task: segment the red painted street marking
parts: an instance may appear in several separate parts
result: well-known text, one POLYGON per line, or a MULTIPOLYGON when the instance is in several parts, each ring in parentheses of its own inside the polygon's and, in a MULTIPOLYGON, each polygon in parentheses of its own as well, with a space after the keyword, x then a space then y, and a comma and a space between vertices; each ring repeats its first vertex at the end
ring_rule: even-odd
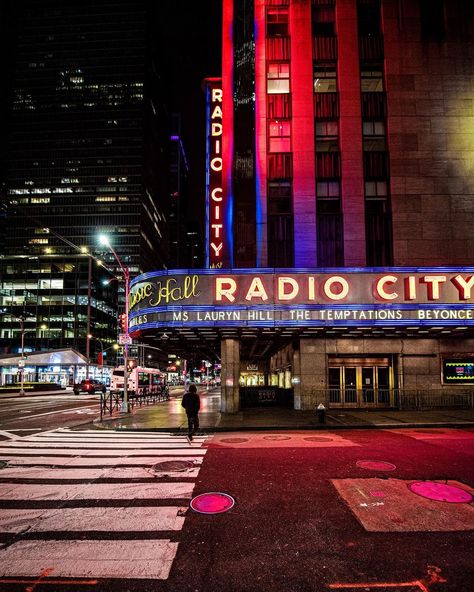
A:
MULTIPOLYGON (((39 582, 42 586, 47 585, 97 585, 99 580, 57 580, 49 579, 45 580, 43 579, 39 582)), ((0 584, 32 584, 31 580, 11 579, 0 579, 0 584)))
POLYGON ((427 577, 421 580, 416 580, 408 582, 391 582, 373 583, 369 582, 365 583, 339 583, 329 584, 328 587, 332 589, 359 589, 394 588, 418 587, 421 592, 430 592, 430 585, 436 583, 444 583, 448 580, 441 576, 441 569, 435 566, 428 566, 427 573, 427 577))

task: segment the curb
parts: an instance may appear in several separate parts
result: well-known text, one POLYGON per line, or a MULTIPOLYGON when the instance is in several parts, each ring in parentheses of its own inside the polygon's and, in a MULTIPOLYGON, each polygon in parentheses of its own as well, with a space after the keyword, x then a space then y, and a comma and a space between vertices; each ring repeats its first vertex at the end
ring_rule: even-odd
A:
MULTIPOLYGON (((265 431, 301 431, 316 430, 329 431, 359 429, 386 429, 390 430, 394 429, 437 428, 459 428, 474 427, 474 422, 425 422, 423 423, 385 424, 338 424, 336 425, 324 424, 288 426, 277 426, 273 425, 265 426, 243 426, 223 427, 219 426, 211 427, 200 427, 199 432, 207 434, 230 432, 265 431)), ((121 432, 145 432, 187 433, 187 428, 171 427, 158 427, 154 428, 148 427, 139 428, 126 426, 117 428, 104 427, 98 419, 91 422, 99 429, 121 432)))

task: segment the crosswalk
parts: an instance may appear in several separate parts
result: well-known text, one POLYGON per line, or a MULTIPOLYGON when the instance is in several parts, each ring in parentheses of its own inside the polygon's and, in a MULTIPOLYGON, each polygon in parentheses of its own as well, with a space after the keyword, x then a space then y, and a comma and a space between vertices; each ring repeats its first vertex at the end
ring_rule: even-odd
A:
POLYGON ((167 579, 179 544, 179 533, 183 527, 187 509, 206 450, 206 437, 195 437, 192 443, 182 436, 166 433, 57 430, 1 440, 0 446, 0 507, 0 577, 3 584, 25 577, 77 578, 167 579))

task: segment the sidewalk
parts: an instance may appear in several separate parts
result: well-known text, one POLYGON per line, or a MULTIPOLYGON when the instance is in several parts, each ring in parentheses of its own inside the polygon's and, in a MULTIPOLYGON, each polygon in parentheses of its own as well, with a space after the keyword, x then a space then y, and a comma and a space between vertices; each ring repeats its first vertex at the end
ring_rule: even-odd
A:
MULTIPOLYGON (((319 424, 314 411, 296 411, 292 409, 274 408, 262 408, 244 409, 235 414, 224 414, 220 412, 220 392, 216 389, 208 392, 202 388, 201 393, 200 431, 211 432, 218 431, 319 429, 382 428, 445 427, 474 427, 474 410, 455 410, 451 409, 427 411, 365 410, 355 410, 331 409, 327 411, 326 425, 319 424)), ((142 407, 135 407, 129 415, 118 414, 111 417, 105 415, 102 423, 95 421, 94 426, 99 429, 145 430, 156 431, 187 431, 187 422, 185 413, 181 406, 182 389, 172 389, 169 401, 142 407)))

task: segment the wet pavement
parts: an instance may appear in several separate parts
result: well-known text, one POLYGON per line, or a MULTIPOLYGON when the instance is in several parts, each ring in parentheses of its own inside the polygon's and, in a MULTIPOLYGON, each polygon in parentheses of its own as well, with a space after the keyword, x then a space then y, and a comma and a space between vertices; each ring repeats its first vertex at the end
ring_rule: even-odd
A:
MULTIPOLYGON (((207 432, 278 429, 345 429, 357 427, 362 428, 393 428, 458 426, 463 427, 474 426, 474 410, 463 410, 449 409, 425 411, 368 410, 356 410, 328 409, 325 424, 319 424, 315 411, 301 411, 285 408, 258 408, 244 409, 234 414, 220 413, 220 390, 200 388, 199 393, 201 398, 200 429, 207 432)), ((171 388, 169 401, 136 407, 127 415, 117 413, 111 417, 106 415, 103 422, 94 422, 96 428, 135 430, 166 430, 187 431, 187 419, 181 401, 183 391, 182 387, 171 388)))

